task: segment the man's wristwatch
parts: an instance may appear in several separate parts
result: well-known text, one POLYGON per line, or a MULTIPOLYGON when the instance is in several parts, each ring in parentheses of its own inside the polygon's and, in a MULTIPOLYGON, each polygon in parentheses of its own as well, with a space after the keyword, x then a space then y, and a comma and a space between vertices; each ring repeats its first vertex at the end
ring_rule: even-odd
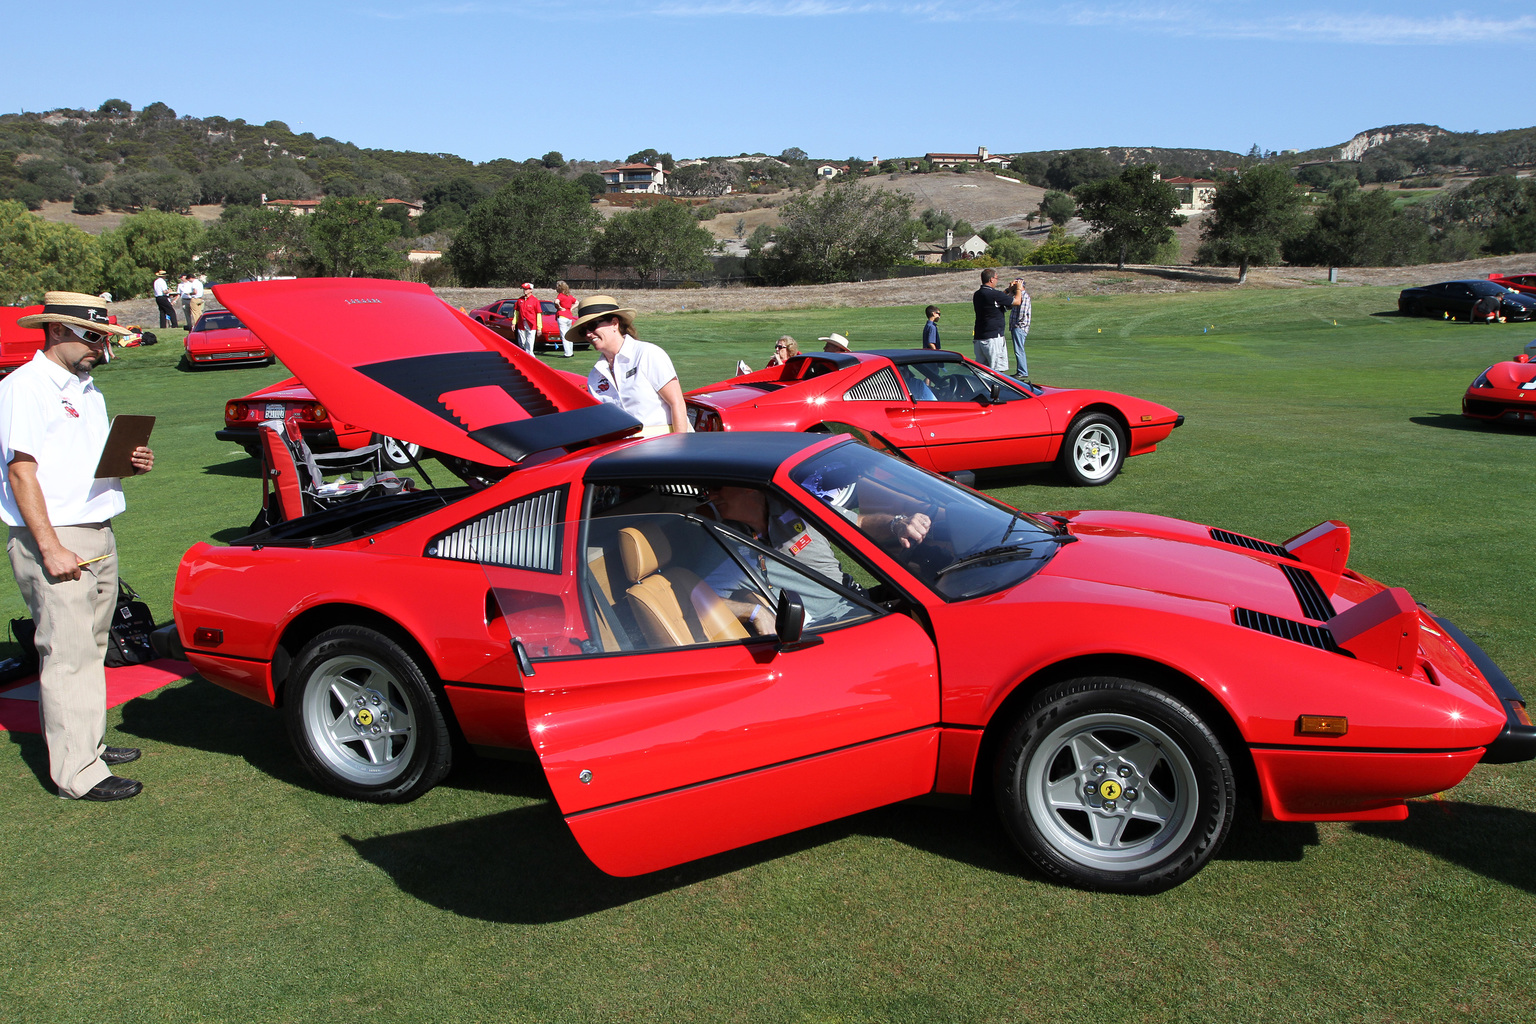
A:
POLYGON ((906 526, 910 521, 910 516, 903 514, 892 516, 889 524, 891 539, 898 539, 902 536, 906 526))

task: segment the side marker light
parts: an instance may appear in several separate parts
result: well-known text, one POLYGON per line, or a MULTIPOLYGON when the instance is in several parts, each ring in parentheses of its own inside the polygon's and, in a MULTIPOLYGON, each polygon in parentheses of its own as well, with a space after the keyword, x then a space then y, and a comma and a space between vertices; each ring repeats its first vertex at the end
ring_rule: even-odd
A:
POLYGON ((221 645, 223 641, 223 634, 221 629, 206 627, 199 627, 194 630, 193 645, 199 647, 215 647, 221 645))
POLYGON ((1301 715, 1298 720, 1296 732, 1300 735, 1341 736, 1347 734, 1348 729, 1347 718, 1342 716, 1320 715, 1301 715))

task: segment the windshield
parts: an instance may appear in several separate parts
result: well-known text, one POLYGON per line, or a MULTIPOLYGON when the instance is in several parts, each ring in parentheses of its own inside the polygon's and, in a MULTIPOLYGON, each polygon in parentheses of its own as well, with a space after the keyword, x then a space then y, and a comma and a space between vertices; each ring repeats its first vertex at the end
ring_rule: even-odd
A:
POLYGON ((914 466, 850 442, 806 460, 791 472, 791 479, 830 512, 847 519, 896 562, 948 602, 992 593, 1018 584, 1042 567, 1061 545, 1075 539, 1050 519, 1017 511, 914 466))
POLYGON ((206 331, 241 328, 243 325, 237 317, 231 313, 207 314, 199 320, 193 329, 197 331, 206 331))

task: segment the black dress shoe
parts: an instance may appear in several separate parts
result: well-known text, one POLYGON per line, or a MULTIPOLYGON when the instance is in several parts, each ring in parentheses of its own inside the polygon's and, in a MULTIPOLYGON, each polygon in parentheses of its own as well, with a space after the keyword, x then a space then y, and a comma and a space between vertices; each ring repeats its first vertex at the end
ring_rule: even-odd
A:
POLYGON ((142 782, 115 776, 108 776, 79 798, 83 800, 98 801, 113 801, 127 799, 137 795, 142 791, 142 782))
POLYGON ((101 761, 110 766, 119 765, 137 760, 141 755, 140 749, 136 748, 115 747, 107 746, 100 755, 101 761))

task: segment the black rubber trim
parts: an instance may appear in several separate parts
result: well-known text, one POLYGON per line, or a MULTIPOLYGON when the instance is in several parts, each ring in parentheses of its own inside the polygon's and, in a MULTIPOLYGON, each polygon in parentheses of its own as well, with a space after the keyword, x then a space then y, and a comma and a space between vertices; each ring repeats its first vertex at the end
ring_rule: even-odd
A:
POLYGON ((633 804, 759 773, 765 771, 808 761, 900 737, 938 730, 941 726, 935 723, 833 748, 802 756, 656 792, 587 809, 564 816, 568 822, 591 814, 633 804))
POLYGON ((446 687, 455 687, 468 689, 485 690, 499 692, 526 693, 526 688, 519 686, 506 686, 458 681, 444 680, 442 685, 446 687))
POLYGON ((211 649, 194 648, 184 648, 187 652, 206 655, 223 659, 255 664, 271 665, 271 659, 256 658, 230 654, 211 649))
POLYGON ((1513 704, 1526 704, 1525 699, 1507 676, 1483 649, 1446 618, 1431 613, 1431 617, 1443 628, 1471 659, 1487 680, 1502 703, 1506 718, 1506 727, 1487 749, 1481 763, 1494 764, 1519 763, 1536 759, 1536 726, 1523 725, 1515 716, 1513 704))
POLYGON ((1332 746, 1325 747, 1295 744, 1271 744, 1255 743, 1248 745, 1250 750, 1285 750, 1312 753, 1361 753, 1397 755, 1404 754, 1431 754, 1462 753, 1477 750, 1480 746, 1448 748, 1383 748, 1332 746))

